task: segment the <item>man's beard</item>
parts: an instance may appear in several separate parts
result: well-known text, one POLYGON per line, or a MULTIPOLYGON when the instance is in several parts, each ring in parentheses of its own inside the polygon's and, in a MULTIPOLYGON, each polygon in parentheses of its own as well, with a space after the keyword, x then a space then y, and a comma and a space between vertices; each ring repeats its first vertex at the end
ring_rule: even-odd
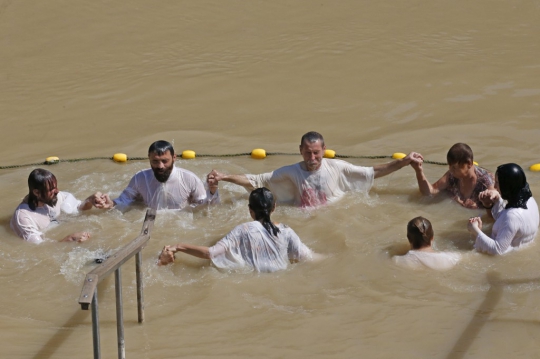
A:
POLYGON ((51 207, 53 207, 57 204, 58 198, 57 199, 57 194, 55 194, 54 197, 48 200, 42 199, 44 198, 39 198, 38 200, 43 203, 51 207))
POLYGON ((158 169, 152 168, 155 177, 159 182, 163 183, 167 181, 171 174, 174 166, 174 164, 169 167, 165 168, 160 172, 160 170, 158 169))

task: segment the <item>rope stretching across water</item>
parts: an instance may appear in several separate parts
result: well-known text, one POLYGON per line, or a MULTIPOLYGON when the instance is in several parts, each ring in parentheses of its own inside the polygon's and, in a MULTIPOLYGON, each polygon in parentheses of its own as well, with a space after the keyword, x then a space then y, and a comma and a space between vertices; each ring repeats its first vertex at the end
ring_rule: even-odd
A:
MULTIPOLYGON (((113 157, 89 157, 87 158, 63 159, 34 163, 15 165, 0 166, 0 170, 7 169, 11 169, 36 166, 49 165, 56 164, 62 162, 72 163, 77 162, 99 160, 113 160, 113 157)), ((197 157, 219 158, 249 156, 252 154, 246 151, 245 153, 227 154, 197 154, 197 157)), ((363 155, 340 155, 336 154, 334 158, 341 158, 345 159, 352 158, 379 159, 392 158, 392 156, 384 155, 375 156, 363 155)), ((298 153, 268 152, 266 156, 295 156, 299 155, 298 153)), ((148 160, 148 157, 128 157, 128 160, 135 161, 148 160)), ((424 163, 439 165, 447 165, 447 162, 440 162, 424 160, 424 163)))

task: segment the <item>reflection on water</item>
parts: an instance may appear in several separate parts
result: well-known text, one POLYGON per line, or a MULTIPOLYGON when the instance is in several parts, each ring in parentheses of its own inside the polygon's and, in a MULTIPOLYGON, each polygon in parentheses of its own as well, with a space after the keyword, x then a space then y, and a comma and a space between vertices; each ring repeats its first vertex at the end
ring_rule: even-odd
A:
MULTIPOLYGON (((416 150, 432 161, 444 161, 447 149, 457 141, 470 144, 480 165, 493 171, 500 163, 517 162, 525 168, 539 161, 538 127, 540 48, 533 46, 540 24, 536 3, 478 1, 470 4, 415 1, 374 3, 352 2, 250 2, 214 1, 154 3, 136 0, 129 4, 80 2, 32 3, 0 1, 0 43, 5 51, 0 59, 1 165, 36 163, 51 155, 66 159, 127 153, 129 157, 144 156, 149 144, 158 139, 173 141, 178 152, 188 149, 207 154, 243 153, 259 147, 271 152, 296 152, 301 134, 314 129, 324 134, 327 146, 339 154, 382 155, 416 150)), ((222 204, 195 212, 160 210, 151 239, 143 253, 146 323, 136 325, 134 262, 129 260, 123 268, 127 356, 137 358, 186 356, 387 358, 536 357, 540 355, 536 344, 539 292, 536 266, 539 244, 498 258, 472 253, 473 239, 466 230, 466 220, 479 213, 461 208, 444 197, 433 199, 419 197, 413 170, 406 168, 378 180, 368 196, 349 192, 341 201, 315 211, 279 206, 273 218, 292 227, 310 248, 329 257, 321 263, 297 263, 285 271, 271 274, 221 273, 202 260, 179 254, 174 265, 160 268, 154 264, 163 245, 183 242, 210 246, 238 224, 249 220, 246 190, 227 182, 220 185, 222 204), (395 267, 389 257, 406 249, 406 223, 415 216, 425 216, 434 224, 436 249, 461 252, 463 260, 450 272, 408 271, 395 267)), ((25 181, 32 167, 1 171, 0 254, 2 357, 53 358, 92 356, 90 318, 76 303, 85 274, 95 267, 95 259, 106 256, 138 235, 146 208, 138 205, 124 212, 92 210, 79 216, 61 216, 62 224, 47 233, 53 239, 78 231, 90 231, 93 238, 82 244, 49 242, 34 247, 17 239, 9 228, 9 217, 27 191, 25 181)), ((149 166, 144 160, 120 164, 105 160, 52 165, 59 187, 81 199, 98 190, 117 197, 136 172, 149 166)), ((247 158, 200 158, 176 163, 203 178, 213 168, 230 173, 261 173, 300 160, 300 156, 274 156, 258 161, 247 158)), ((102 348, 107 357, 116 352, 116 336, 113 279, 106 279, 99 288, 102 348)), ((445 166, 426 165, 426 176, 434 182, 445 172, 445 166)), ((540 193, 540 179, 535 173, 526 172, 534 195, 540 193)), ((351 159, 354 164, 371 165, 384 161, 351 159)), ((158 201, 166 208, 166 194, 158 201)))

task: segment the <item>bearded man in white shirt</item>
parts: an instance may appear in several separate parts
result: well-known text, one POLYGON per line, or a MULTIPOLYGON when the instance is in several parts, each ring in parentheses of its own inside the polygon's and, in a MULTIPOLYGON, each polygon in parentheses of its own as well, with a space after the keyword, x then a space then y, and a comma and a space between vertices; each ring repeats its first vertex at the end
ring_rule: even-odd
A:
POLYGON ((108 195, 102 195, 100 200, 96 207, 105 209, 116 207, 123 209, 137 202, 142 202, 148 207, 155 209, 182 209, 189 206, 194 207, 205 203, 216 204, 220 202, 217 183, 213 180, 208 181, 208 190, 203 183, 193 172, 175 166, 176 155, 172 144, 166 141, 156 141, 149 147, 148 155, 151 168, 137 172, 117 199, 111 200, 108 195))

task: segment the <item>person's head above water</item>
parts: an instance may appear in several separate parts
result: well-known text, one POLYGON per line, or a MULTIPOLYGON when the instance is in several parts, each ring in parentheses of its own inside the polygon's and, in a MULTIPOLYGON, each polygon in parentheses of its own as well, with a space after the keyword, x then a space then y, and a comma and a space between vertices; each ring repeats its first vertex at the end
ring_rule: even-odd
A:
POLYGON ((473 165, 473 153, 471 148, 467 144, 463 143, 455 143, 449 150, 447 154, 447 161, 448 165, 452 165, 456 164, 460 165, 469 164, 473 165))
POLYGON ((432 246, 430 245, 434 237, 434 232, 430 221, 423 217, 419 216, 409 221, 407 225, 407 237, 411 246, 414 250, 432 246))
POLYGON ((39 202, 52 206, 56 205, 58 192, 57 185, 57 178, 49 171, 44 169, 38 168, 31 172, 28 178, 28 188, 29 186, 28 203, 29 207, 34 211, 39 204, 39 202))
POLYGON ((323 136, 319 133, 314 131, 310 131, 302 136, 300 147, 299 145, 300 152, 304 160, 305 166, 308 171, 315 171, 319 169, 321 165, 325 150, 326 149, 323 136))
POLYGON ((171 174, 173 169, 176 156, 172 144, 166 141, 161 140, 155 142, 151 144, 148 151, 148 155, 151 167, 154 173, 155 178, 160 182, 166 182, 171 174))
POLYGON ((274 211, 276 204, 275 198, 270 190, 264 187, 253 190, 250 194, 249 199, 249 205, 250 212, 252 216, 255 220, 260 221, 267 231, 271 234, 276 236, 281 231, 271 222, 270 217, 271 213, 274 211))
POLYGON ((509 163, 498 166, 496 173, 496 181, 495 185, 501 194, 501 197, 508 202, 506 206, 507 209, 512 208, 522 208, 527 209, 526 203, 532 195, 523 170, 520 166, 514 163, 509 163))

